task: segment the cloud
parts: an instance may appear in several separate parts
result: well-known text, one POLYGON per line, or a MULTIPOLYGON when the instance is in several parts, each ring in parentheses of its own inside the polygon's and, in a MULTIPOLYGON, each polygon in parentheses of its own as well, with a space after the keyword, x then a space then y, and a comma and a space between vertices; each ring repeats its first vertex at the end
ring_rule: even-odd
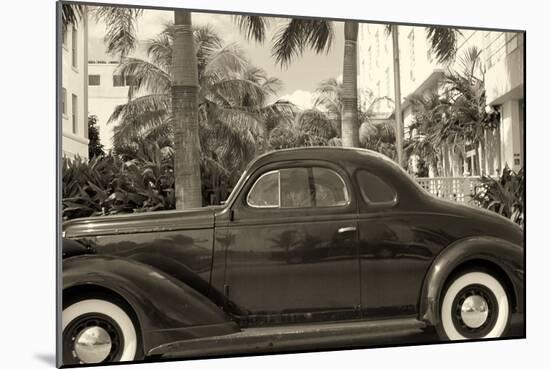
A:
POLYGON ((287 100, 293 103, 302 109, 310 109, 313 107, 313 103, 314 97, 312 93, 308 91, 300 90, 296 90, 292 93, 280 97, 281 100, 287 100))

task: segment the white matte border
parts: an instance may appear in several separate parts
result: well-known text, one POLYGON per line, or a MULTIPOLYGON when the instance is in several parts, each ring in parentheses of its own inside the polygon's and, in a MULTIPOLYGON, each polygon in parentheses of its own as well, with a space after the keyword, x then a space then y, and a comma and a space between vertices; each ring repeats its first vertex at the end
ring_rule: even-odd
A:
MULTIPOLYGON (((462 368, 469 365, 481 367, 517 368, 529 362, 545 362, 550 324, 547 311, 549 306, 547 265, 550 258, 546 233, 548 214, 548 141, 550 137, 550 123, 548 117, 548 12, 543 2, 527 2, 495 0, 415 1, 367 1, 341 0, 333 2, 282 0, 266 2, 247 0, 220 1, 210 0, 146 0, 114 1, 110 3, 127 3, 147 5, 364 19, 504 28, 526 29, 527 67, 527 197, 527 276, 528 284, 527 339, 480 343, 468 343, 253 357, 150 364, 140 364, 137 368, 237 368, 242 369, 296 367, 332 368, 343 367, 462 368)), ((0 28, 2 39, 2 92, 0 160, 1 211, 0 276, 1 283, 0 314, 2 325, 0 363, 4 368, 50 368, 54 366, 55 332, 55 170, 55 2, 51 0, 7 0, 2 3, 0 28)))

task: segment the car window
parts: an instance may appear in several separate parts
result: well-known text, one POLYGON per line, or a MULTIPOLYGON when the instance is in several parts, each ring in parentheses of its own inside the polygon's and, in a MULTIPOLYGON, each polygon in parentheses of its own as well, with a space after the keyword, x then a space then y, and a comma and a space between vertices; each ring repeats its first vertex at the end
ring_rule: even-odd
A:
POLYGON ((315 167, 312 168, 313 180, 313 184, 315 195, 315 205, 318 207, 345 206, 349 201, 349 197, 345 182, 343 180, 336 172, 326 168, 315 167))
POLYGON ((358 183, 360 188, 360 191, 365 201, 372 204, 385 204, 395 202, 397 195, 392 187, 379 177, 365 170, 360 170, 357 174, 358 183))
POLYGON ((279 197, 279 171, 272 171, 264 174, 257 180, 249 192, 247 198, 248 205, 254 207, 267 207, 271 208, 280 206, 279 197))
POLYGON ((281 180, 280 184, 281 188, 281 208, 297 208, 312 207, 314 196, 314 190, 309 184, 309 174, 307 168, 288 168, 280 171, 281 175, 281 180))
POLYGON ((343 179, 334 171, 326 168, 316 167, 298 167, 296 168, 287 168, 269 172, 261 176, 252 187, 248 195, 247 200, 249 206, 256 207, 306 208, 315 207, 323 207, 344 206, 349 203, 349 193, 343 179))

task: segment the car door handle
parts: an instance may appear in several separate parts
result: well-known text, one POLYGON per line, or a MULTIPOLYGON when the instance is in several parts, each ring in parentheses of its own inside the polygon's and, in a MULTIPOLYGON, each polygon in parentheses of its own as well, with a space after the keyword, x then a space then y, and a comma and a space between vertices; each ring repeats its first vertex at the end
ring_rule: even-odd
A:
POLYGON ((349 227, 343 227, 338 229, 338 234, 348 233, 349 232, 355 232, 357 230, 356 227, 351 226, 349 227))

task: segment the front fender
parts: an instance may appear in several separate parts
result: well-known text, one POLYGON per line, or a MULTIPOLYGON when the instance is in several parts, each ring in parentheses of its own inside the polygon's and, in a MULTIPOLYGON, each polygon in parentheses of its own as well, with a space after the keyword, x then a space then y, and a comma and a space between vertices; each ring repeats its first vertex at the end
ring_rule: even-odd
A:
POLYGON ((63 261, 63 292, 71 290, 71 295, 85 292, 87 287, 98 287, 107 289, 119 295, 132 307, 138 318, 142 336, 145 353, 154 347, 173 341, 198 337, 231 333, 239 331, 239 327, 217 306, 206 297, 182 282, 153 267, 146 265, 134 260, 104 255, 83 255, 70 258, 63 261))
POLYGON ((487 262, 497 266, 505 273, 512 285, 516 304, 516 312, 523 312, 524 266, 524 247, 495 237, 471 237, 454 242, 443 250, 435 259, 425 277, 419 303, 419 315, 420 319, 434 325, 440 324, 439 308, 442 291, 451 273, 464 264, 471 261, 487 262))

